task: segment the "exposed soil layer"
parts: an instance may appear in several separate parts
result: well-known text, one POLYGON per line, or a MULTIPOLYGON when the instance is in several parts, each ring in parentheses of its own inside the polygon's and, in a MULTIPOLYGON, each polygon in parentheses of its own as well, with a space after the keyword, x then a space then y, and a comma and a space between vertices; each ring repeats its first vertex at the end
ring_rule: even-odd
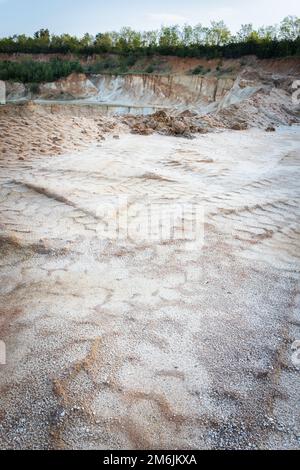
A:
MULTIPOLYGON (((182 111, 189 108, 201 113, 209 113, 216 110, 218 105, 222 106, 242 101, 258 91, 269 91, 274 88, 283 90, 291 96, 292 92, 291 84, 298 79, 300 71, 300 59, 264 60, 258 60, 253 57, 246 57, 240 60, 213 60, 209 61, 194 59, 181 59, 172 57, 166 58, 161 56, 160 60, 168 70, 150 74, 140 72, 133 70, 126 74, 72 74, 53 83, 43 83, 35 87, 33 92, 31 85, 27 84, 6 82, 7 96, 7 101, 25 99, 54 100, 75 100, 133 107, 161 107, 176 108, 182 111), (196 66, 201 66, 199 74, 192 73, 196 66)), ((15 56, 12 60, 19 60, 20 56, 15 56)), ((89 58, 92 63, 94 58, 89 58)))
MULTIPOLYGON (((300 63, 297 57, 270 59, 258 59, 254 56, 248 56, 238 59, 212 59, 208 60, 203 58, 187 58, 167 56, 162 56, 157 56, 141 59, 130 68, 131 74, 142 68, 146 68, 154 62, 161 64, 162 71, 174 74, 185 74, 196 68, 197 66, 202 65, 204 69, 214 71, 218 67, 235 72, 241 71, 245 66, 249 66, 253 67, 257 70, 262 69, 275 73, 281 73, 300 74, 300 63)), ((24 54, 20 53, 12 54, 1 53, 0 60, 22 61, 27 60, 32 60, 42 62, 46 62, 58 57, 64 60, 79 60, 82 65, 93 64, 111 56, 109 54, 103 55, 84 56, 80 57, 78 55, 66 54, 24 54)), ((115 57, 113 54, 111 57, 115 57)))

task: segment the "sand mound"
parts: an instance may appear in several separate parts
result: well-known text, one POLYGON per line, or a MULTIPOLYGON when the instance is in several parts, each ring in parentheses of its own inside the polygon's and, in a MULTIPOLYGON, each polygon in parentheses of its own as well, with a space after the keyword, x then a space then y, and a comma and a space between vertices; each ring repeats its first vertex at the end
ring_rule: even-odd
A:
POLYGON ((0 158, 7 157, 18 157, 22 159, 43 154, 57 155, 81 149, 92 142, 103 141, 105 134, 118 131, 120 126, 114 118, 95 114, 90 116, 74 115, 63 111, 64 106, 53 105, 48 107, 40 106, 31 102, 20 105, 8 105, 0 108, 0 158))
POLYGON ((271 90, 262 90, 257 92, 247 99, 237 104, 233 104, 227 107, 219 109, 216 113, 212 113, 202 118, 209 126, 239 130, 244 129, 248 127, 265 128, 283 125, 290 125, 294 123, 300 122, 300 114, 291 103, 291 96, 282 90, 273 89, 271 90))
POLYGON ((231 90, 219 104, 218 108, 204 118, 204 121, 212 127, 222 127, 239 130, 249 127, 264 128, 272 127, 280 125, 290 125, 300 121, 300 107, 292 100, 292 84, 295 78, 288 75, 282 76, 269 73, 264 73, 249 68, 243 71, 237 79, 231 90))

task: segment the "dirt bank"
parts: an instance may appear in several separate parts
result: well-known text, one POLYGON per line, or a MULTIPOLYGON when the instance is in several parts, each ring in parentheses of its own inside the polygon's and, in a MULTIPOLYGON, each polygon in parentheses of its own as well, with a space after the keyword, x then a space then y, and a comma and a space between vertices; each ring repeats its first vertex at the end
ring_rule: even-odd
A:
MULTIPOLYGON (((6 136, 3 149, 12 151, 14 147, 20 155, 23 145, 26 153, 29 142, 30 149, 36 154, 36 144, 32 145, 32 139, 38 140, 38 133, 42 132, 40 147, 42 151, 48 152, 51 139, 57 140, 52 147, 54 153, 80 147, 89 141, 95 141, 107 132, 106 119, 100 114, 135 114, 136 117, 120 118, 119 121, 133 132, 148 135, 154 132, 158 132, 168 135, 181 135, 190 136, 200 131, 225 128, 239 130, 251 127, 261 128, 270 130, 279 125, 290 125, 299 121, 300 113, 299 105, 293 98, 293 83, 297 80, 300 67, 298 59, 260 60, 248 56, 244 61, 209 61, 198 76, 187 72, 187 64, 191 66, 194 60, 188 59, 181 61, 177 58, 161 58, 173 66, 172 71, 167 74, 158 74, 96 75, 74 74, 53 83, 44 83, 33 93, 28 85, 20 83, 6 83, 7 99, 13 101, 34 98, 36 104, 43 104, 43 108, 30 106, 34 112, 32 118, 25 108, 20 108, 20 116, 27 115, 27 141, 9 137, 20 118, 16 115, 9 126, 5 117, 14 113, 11 108, 0 111, 6 136), (164 120, 148 117, 139 116, 152 114, 158 109, 164 108, 169 115, 164 120), (41 129, 33 123, 41 115, 41 129), (49 116, 48 130, 45 121, 47 112, 49 116), (62 106, 69 103, 86 106, 62 106), (59 136, 52 134, 61 128, 59 136), (52 118, 57 115, 57 122, 52 118)), ((20 121, 19 132, 21 139, 24 129, 24 122, 20 121)))
MULTIPOLYGON (((135 64, 130 67, 130 72, 135 73, 139 70, 146 68, 153 63, 158 64, 164 73, 177 74, 186 74, 200 65, 206 70, 216 71, 218 66, 228 71, 239 72, 246 66, 251 66, 258 70, 268 70, 274 73, 278 73, 300 74, 300 67, 299 58, 295 57, 271 59, 258 59, 254 56, 247 56, 237 59, 222 59, 186 58, 171 56, 163 56, 160 55, 151 57, 139 59, 135 64)), ((116 56, 108 54, 85 56, 81 56, 69 54, 32 54, 16 53, 14 54, 0 53, 0 60, 7 60, 19 62, 26 60, 31 60, 41 62, 47 62, 55 58, 59 58, 63 60, 74 61, 78 60, 83 65, 95 64, 100 61, 105 60, 109 57, 116 58, 116 56)))

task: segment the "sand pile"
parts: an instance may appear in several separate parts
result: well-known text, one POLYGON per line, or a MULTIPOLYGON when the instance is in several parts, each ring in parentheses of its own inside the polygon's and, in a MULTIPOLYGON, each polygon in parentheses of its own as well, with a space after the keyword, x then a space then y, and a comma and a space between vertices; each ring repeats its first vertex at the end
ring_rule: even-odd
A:
POLYGON ((246 70, 238 78, 230 93, 223 99, 219 105, 217 110, 204 117, 204 121, 211 127, 219 127, 237 130, 243 130, 249 127, 253 127, 266 129, 271 127, 282 125, 289 125, 300 122, 300 108, 298 104, 293 101, 293 90, 292 85, 294 78, 289 76, 279 77, 275 77, 270 74, 263 74, 250 70, 246 70))
POLYGON ((120 116, 110 117, 96 112, 95 107, 91 110, 84 106, 76 106, 58 105, 45 106, 30 102, 25 104, 17 104, 0 107, 0 158, 14 158, 25 159, 43 154, 48 155, 57 155, 80 150, 95 142, 101 143, 107 135, 111 134, 116 137, 122 132, 127 131, 137 134, 148 135, 155 133, 190 137, 194 134, 207 132, 198 115, 188 112, 184 112, 177 116, 167 114, 164 110, 149 116, 125 116, 121 120, 120 116))
POLYGON ((61 109, 57 113, 55 105, 51 106, 51 111, 42 106, 30 102, 22 105, 8 105, 0 108, 0 158, 8 157, 18 157, 21 159, 25 159, 31 156, 37 156, 42 154, 55 155, 66 153, 84 148, 92 142, 100 142, 106 138, 104 136, 110 133, 120 131, 120 126, 116 119, 102 115, 82 116, 73 116, 68 113, 63 113, 61 109))

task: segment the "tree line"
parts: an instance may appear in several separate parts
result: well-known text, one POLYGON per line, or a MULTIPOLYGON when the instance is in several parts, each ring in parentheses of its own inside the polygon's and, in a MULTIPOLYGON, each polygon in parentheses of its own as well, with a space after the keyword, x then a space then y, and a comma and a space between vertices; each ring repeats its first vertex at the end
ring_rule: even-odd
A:
POLYGON ((242 25, 239 31, 233 35, 223 21, 212 21, 209 27, 199 24, 195 26, 185 25, 181 27, 177 25, 171 26, 162 26, 160 30, 146 31, 140 32, 128 27, 123 28, 118 32, 104 32, 93 36, 87 33, 81 38, 67 34, 57 35, 51 34, 48 29, 41 29, 32 36, 16 35, 0 39, 0 53, 60 53, 65 54, 69 53, 87 55, 109 53, 125 55, 136 54, 141 56, 157 54, 166 55, 176 55, 184 57, 203 57, 212 58, 219 57, 232 58, 253 54, 260 58, 277 57, 300 55, 300 18, 293 16, 288 16, 278 25, 268 26, 254 29, 252 24, 242 25))

